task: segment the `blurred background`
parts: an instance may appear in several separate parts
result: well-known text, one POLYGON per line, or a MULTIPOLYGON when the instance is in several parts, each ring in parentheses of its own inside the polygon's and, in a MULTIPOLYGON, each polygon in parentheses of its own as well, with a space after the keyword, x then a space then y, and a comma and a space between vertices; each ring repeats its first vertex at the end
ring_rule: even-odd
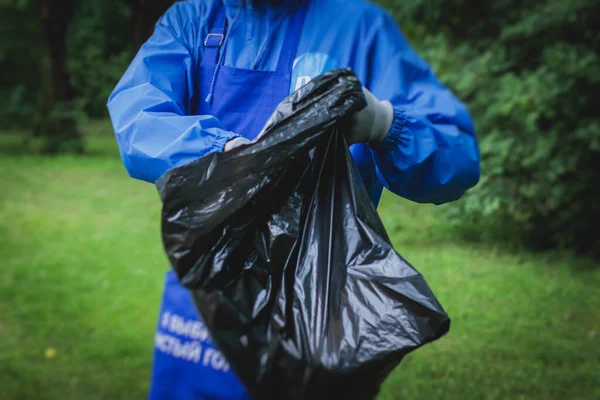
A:
MULTIPOLYGON (((600 52, 600 3, 596 0, 427 0, 383 0, 379 3, 393 13, 410 42, 437 72, 441 80, 468 104, 475 119, 482 153, 482 179, 478 186, 457 202, 442 206, 419 205, 386 195, 379 211, 397 250, 421 271, 453 320, 448 336, 409 355, 386 381, 380 399, 600 399, 600 193, 600 52)), ((154 331, 167 261, 161 246, 159 226, 160 201, 153 186, 130 179, 122 167, 105 106, 108 96, 140 45, 148 38, 158 17, 174 2, 165 0, 0 0, 0 354, 0 399, 143 399, 148 390, 154 331)))

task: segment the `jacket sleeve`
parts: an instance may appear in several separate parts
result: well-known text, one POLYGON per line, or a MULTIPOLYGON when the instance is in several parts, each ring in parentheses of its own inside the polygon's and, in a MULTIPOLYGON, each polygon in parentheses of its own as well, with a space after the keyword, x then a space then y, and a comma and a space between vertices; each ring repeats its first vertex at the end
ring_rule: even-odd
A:
POLYGON ((378 145, 372 147, 377 176, 387 189, 401 196, 417 202, 441 204, 460 198, 466 190, 477 184, 480 174, 480 156, 472 120, 465 105, 457 99, 451 91, 440 83, 430 68, 410 47, 392 18, 385 13, 367 48, 370 54, 369 65, 365 66, 367 86, 378 99, 390 101, 394 108, 394 119, 392 127, 386 138, 378 145))
POLYGON ((188 3, 177 3, 157 22, 153 35, 142 47, 109 98, 108 109, 117 139, 122 160, 127 170, 132 177, 153 183, 169 169, 188 163, 207 154, 222 150, 227 141, 239 136, 224 129, 217 118, 207 115, 190 115, 190 104, 194 93, 195 57, 193 44, 188 44, 187 38, 196 36, 191 30, 195 16, 188 3))

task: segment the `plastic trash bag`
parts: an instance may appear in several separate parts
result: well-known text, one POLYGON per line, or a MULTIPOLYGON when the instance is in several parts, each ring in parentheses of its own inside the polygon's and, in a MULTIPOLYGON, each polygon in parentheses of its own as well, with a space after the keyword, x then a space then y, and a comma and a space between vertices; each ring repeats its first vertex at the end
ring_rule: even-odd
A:
POLYGON ((259 141, 226 153, 215 153, 167 173, 157 184, 163 202, 162 235, 166 252, 182 284, 190 289, 198 309, 216 344, 255 399, 369 399, 375 397, 382 382, 407 353, 445 334, 449 328, 449 319, 421 275, 394 250, 375 209, 361 183, 338 122, 349 113, 365 106, 359 81, 350 70, 335 70, 314 80, 282 102, 267 124, 259 141))

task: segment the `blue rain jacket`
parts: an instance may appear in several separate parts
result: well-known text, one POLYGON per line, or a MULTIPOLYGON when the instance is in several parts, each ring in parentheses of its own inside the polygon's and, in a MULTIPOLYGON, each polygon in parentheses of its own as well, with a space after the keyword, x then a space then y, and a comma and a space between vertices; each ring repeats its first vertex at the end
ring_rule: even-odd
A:
MULTIPOLYGON (((467 109, 436 77, 428 65, 412 50, 392 17, 380 7, 362 0, 309 0, 310 4, 292 73, 291 92, 324 72, 339 67, 351 67, 366 88, 381 100, 389 100, 394 106, 395 116, 392 128, 382 143, 376 146, 354 144, 350 149, 373 203, 377 205, 384 187, 401 196, 417 202, 439 204, 455 200, 478 182, 480 171, 479 152, 472 121, 467 109)), ((141 49, 109 98, 108 107, 117 138, 123 162, 132 177, 154 183, 168 169, 182 165, 213 152, 222 151, 226 142, 245 133, 228 131, 213 115, 196 115, 193 106, 195 83, 209 23, 215 16, 216 5, 221 1, 225 4, 230 28, 223 65, 244 69, 275 70, 288 22, 285 5, 261 5, 249 0, 189 0, 174 4, 157 24, 154 34, 141 49)))

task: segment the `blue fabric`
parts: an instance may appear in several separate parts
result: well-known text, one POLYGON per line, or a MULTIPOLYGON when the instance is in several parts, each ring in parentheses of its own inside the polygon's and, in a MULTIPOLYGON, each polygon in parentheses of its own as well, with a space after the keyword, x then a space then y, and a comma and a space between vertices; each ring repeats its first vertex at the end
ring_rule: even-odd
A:
MULTIPOLYGON (((167 275, 155 341, 152 381, 149 400, 196 400, 211 399, 242 400, 251 398, 223 356, 213 345, 191 299, 190 292, 179 283, 172 270, 167 275)), ((219 11, 204 42, 205 54, 210 54, 210 58, 203 58, 191 103, 192 113, 212 116, 228 129, 242 133, 251 140, 258 134, 277 105, 288 95, 292 77, 291 72, 307 9, 301 7, 293 14, 287 27, 286 39, 275 71, 265 71, 242 69, 220 65, 218 53, 227 49, 227 40, 221 41, 219 35, 226 31, 225 8, 219 11), (206 94, 214 91, 213 102, 202 101, 206 94), (252 96, 253 101, 247 101, 248 96, 252 96), (210 43, 216 36, 218 41, 210 43)))
MULTIPOLYGON (((222 151, 227 141, 240 136, 253 139, 282 97, 323 73, 337 67, 351 67, 364 85, 380 100, 390 100, 395 110, 394 124, 384 141, 375 147, 356 143, 350 149, 370 198, 377 206, 384 186, 399 195, 418 202, 442 203, 455 200, 476 183, 479 177, 479 153, 472 121, 465 106, 439 82, 428 66, 409 46, 391 16, 379 7, 361 0, 308 0, 306 18, 300 35, 297 20, 290 18, 289 5, 256 7, 250 0, 189 0, 176 3, 157 23, 154 34, 143 46, 109 98, 108 107, 124 165, 132 177, 154 183, 167 170, 190 162, 209 153, 222 151), (228 24, 225 44, 213 36, 204 44, 208 34, 225 31, 218 23, 224 2, 228 24), (215 77, 212 103, 204 102, 215 77), (223 66, 214 71, 222 51, 223 66)), ((248 395, 206 335, 187 291, 177 281, 173 273, 168 273, 156 338, 151 399, 247 399, 248 395)), ((297 0, 282 0, 282 3, 297 3, 297 0)))
POLYGON ((203 62, 199 70, 199 85, 194 92, 200 95, 193 103, 193 114, 216 116, 225 128, 236 132, 250 140, 254 139, 261 130, 276 107, 289 93, 289 88, 291 84, 291 73, 300 36, 305 17, 305 8, 301 7, 287 26, 287 33, 284 37, 284 45, 280 53, 278 62, 274 71, 266 71, 236 68, 229 66, 220 66, 203 62), (213 91, 210 86, 215 77, 215 68, 217 68, 216 86, 214 88, 214 97, 211 102, 203 101, 205 94, 213 91))
MULTIPOLYGON (((309 0, 308 13, 293 68, 289 92, 320 74, 336 67, 351 67, 364 85, 380 100, 389 100, 395 108, 395 121, 387 138, 375 148, 360 144, 352 145, 351 150, 373 202, 377 205, 384 187, 401 196, 418 202, 439 204, 457 199, 479 180, 479 152, 472 122, 467 109, 435 76, 427 64, 412 50, 391 16, 380 7, 361 0, 309 0)), ((155 181, 169 168, 182 165, 209 153, 222 150, 226 142, 239 135, 251 137, 251 132, 233 130, 213 115, 203 113, 199 95, 200 65, 204 50, 203 42, 216 17, 222 0, 188 0, 174 5, 157 23, 155 33, 140 51, 110 97, 108 105, 124 163, 131 176, 151 182, 155 181)), ((287 6, 258 6, 249 1, 224 0, 229 21, 239 17, 230 30, 224 61, 225 67, 263 71, 275 71, 285 41, 289 20, 287 6)), ((249 84, 243 100, 249 104, 260 100, 262 93, 249 84)), ((243 114, 244 107, 240 106, 238 113, 243 114)), ((245 86, 243 80, 238 80, 238 85, 245 86)))
POLYGON ((232 370, 230 365, 212 342, 205 326, 198 317, 196 309, 188 290, 181 286, 174 272, 170 270, 167 274, 155 340, 151 390, 149 394, 149 400, 250 400, 251 398, 232 370))

